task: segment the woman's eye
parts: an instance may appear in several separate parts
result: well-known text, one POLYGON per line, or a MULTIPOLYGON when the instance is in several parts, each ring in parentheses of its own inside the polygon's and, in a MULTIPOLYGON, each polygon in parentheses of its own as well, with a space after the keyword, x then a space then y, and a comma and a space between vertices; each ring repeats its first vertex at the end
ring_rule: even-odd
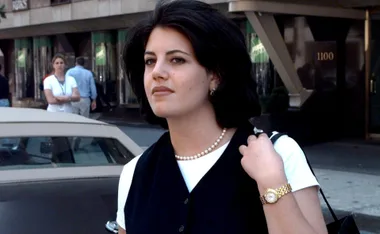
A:
POLYGON ((154 63, 154 60, 152 59, 146 59, 145 61, 145 65, 150 65, 154 63))
POLYGON ((180 58, 173 58, 172 61, 173 63, 178 64, 182 64, 186 61, 184 59, 180 58))

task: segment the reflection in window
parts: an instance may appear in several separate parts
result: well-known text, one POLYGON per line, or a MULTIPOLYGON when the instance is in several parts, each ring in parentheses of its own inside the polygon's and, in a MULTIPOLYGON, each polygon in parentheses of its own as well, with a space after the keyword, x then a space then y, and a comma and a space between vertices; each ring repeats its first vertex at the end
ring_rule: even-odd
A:
POLYGON ((259 37, 251 26, 249 22, 246 23, 247 35, 247 40, 249 52, 251 59, 253 67, 253 75, 257 85, 257 92, 260 98, 262 108, 264 113, 268 111, 269 105, 273 100, 272 90, 277 83, 277 79, 273 79, 275 74, 274 69, 267 52, 259 37))
POLYGON ((52 54, 53 50, 51 40, 49 37, 34 37, 33 40, 33 44, 34 64, 34 99, 36 100, 40 100, 44 99, 44 95, 42 89, 41 91, 40 86, 42 83, 42 78, 51 73, 50 65, 51 63, 52 54))
POLYGON ((114 31, 109 31, 105 32, 92 32, 93 52, 93 57, 95 58, 94 65, 95 80, 102 89, 101 90, 105 95, 108 102, 114 105, 117 103, 117 74, 116 51, 116 40, 116 36, 114 31))
POLYGON ((297 73, 304 88, 324 92, 330 92, 336 90, 337 84, 337 45, 335 36, 325 35, 328 31, 327 26, 321 27, 322 23, 317 24, 315 23, 325 19, 309 17, 299 17, 292 17, 284 22, 284 39, 294 63, 297 73))
POLYGON ((30 98, 34 98, 34 94, 33 59, 33 54, 32 41, 29 37, 24 39, 16 39, 15 42, 16 78, 16 98, 19 99, 30 98))
POLYGON ((56 167, 93 166, 119 164, 124 165, 134 157, 132 153, 124 147, 121 143, 114 139, 106 138, 78 137, 24 137, 20 138, 0 138, 0 170, 21 168, 42 167, 56 167))
POLYGON ((269 95, 271 90, 271 80, 270 67, 269 56, 259 38, 256 33, 253 32, 248 35, 249 39, 249 47, 251 59, 253 63, 253 73, 256 80, 257 86, 257 91, 259 95, 265 97, 269 95))
POLYGON ((122 55, 125 44, 125 41, 127 36, 128 30, 124 29, 120 29, 122 30, 118 30, 117 52, 117 53, 119 57, 118 62, 118 68, 119 74, 118 79, 118 83, 119 97, 118 95, 119 104, 131 106, 138 105, 138 102, 136 97, 132 90, 131 85, 130 85, 128 80, 125 76, 122 66, 122 60, 123 62, 122 55))

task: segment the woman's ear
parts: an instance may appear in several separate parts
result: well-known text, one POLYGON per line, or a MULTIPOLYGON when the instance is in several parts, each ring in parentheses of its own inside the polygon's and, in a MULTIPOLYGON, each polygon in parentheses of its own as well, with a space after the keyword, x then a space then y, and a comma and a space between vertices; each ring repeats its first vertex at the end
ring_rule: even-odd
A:
POLYGON ((210 85, 209 90, 211 91, 215 91, 218 87, 220 83, 220 79, 219 75, 215 74, 217 73, 212 72, 211 74, 210 72, 210 85))

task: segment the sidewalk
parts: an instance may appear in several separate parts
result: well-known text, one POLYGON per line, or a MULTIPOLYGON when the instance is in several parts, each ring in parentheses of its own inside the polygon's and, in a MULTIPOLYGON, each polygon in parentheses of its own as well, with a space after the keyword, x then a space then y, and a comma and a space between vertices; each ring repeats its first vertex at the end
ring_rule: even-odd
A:
MULTIPOLYGON (((360 229, 373 233, 380 233, 380 144, 375 142, 357 141, 337 141, 303 147, 313 168, 319 182, 330 204, 338 216, 342 217, 349 214, 353 214, 360 229)), ((320 196, 325 217, 327 222, 333 221, 321 196, 320 196)))
MULTIPOLYGON (((380 176, 360 173, 347 172, 322 169, 314 169, 319 182, 330 204, 339 217, 349 214, 354 214, 357 223, 360 229, 376 233, 380 233, 380 176)), ((327 209, 327 206, 320 195, 321 205, 322 205, 327 222, 332 220, 327 209)))
POLYGON ((330 142, 303 147, 303 148, 313 168, 317 168, 352 172, 376 175, 380 175, 380 142, 359 140, 353 141, 340 141, 330 142))

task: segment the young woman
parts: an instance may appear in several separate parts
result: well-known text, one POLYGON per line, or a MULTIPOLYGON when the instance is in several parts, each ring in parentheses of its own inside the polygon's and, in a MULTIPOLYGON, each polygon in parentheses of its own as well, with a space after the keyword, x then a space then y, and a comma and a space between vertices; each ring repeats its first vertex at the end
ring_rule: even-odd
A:
POLYGON ((53 70, 53 74, 44 79, 43 84, 45 96, 48 103, 47 111, 56 112, 65 112, 72 113, 72 107, 71 102, 76 102, 80 100, 80 96, 75 79, 70 76, 65 76, 65 66, 66 64, 64 56, 62 54, 58 54, 53 57, 52 62, 53 70))
POLYGON ((256 137, 248 120, 261 114, 255 83, 251 73, 252 66, 244 36, 236 25, 208 4, 192 0, 177 0, 159 4, 150 18, 129 31, 123 57, 127 76, 133 89, 141 104, 142 111, 148 121, 168 129, 156 143, 125 166, 120 178, 119 187, 117 220, 119 227, 119 233, 142 234, 154 233, 235 234, 269 233, 274 234, 320 234, 327 233, 318 197, 318 183, 309 168, 298 144, 288 136, 281 136, 274 146, 265 134, 256 137))

